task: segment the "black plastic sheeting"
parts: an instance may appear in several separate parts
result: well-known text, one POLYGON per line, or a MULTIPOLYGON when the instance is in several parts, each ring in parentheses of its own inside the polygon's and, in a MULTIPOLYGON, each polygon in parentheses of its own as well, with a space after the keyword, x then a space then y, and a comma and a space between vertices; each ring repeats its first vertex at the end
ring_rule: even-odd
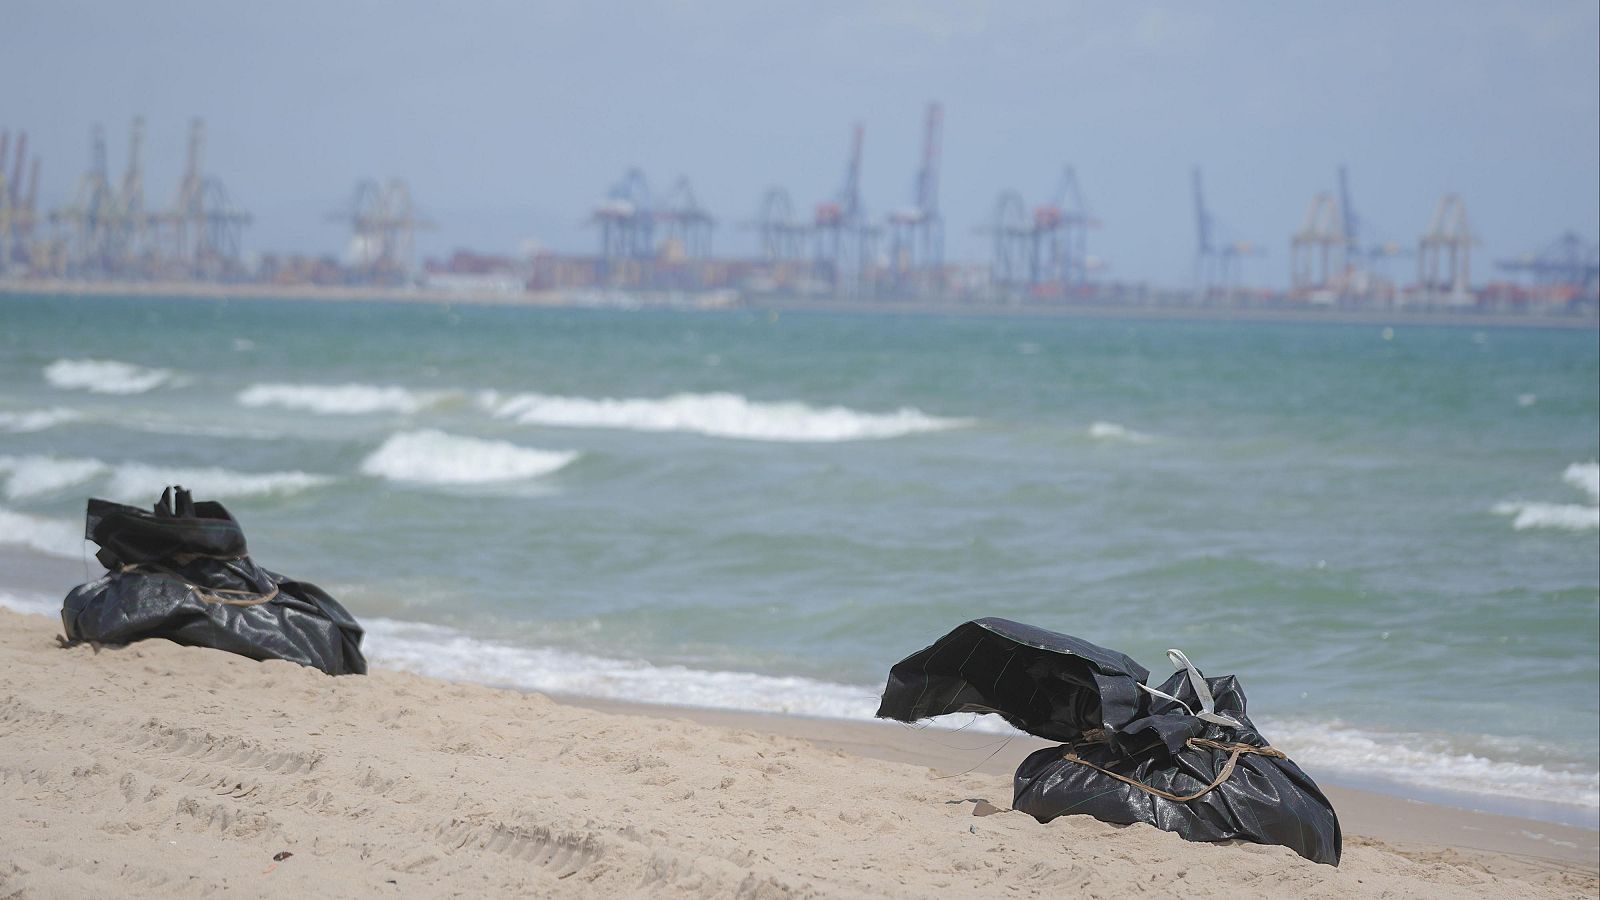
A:
POLYGON ((1246 716, 1246 697, 1233 675, 1204 679, 1214 699, 1213 716, 1201 718, 1203 704, 1185 668, 1156 688, 1182 703, 1157 697, 1144 688, 1150 673, 1128 656, 1073 637, 996 617, 966 622, 930 646, 892 667, 877 716, 908 722, 960 712, 997 714, 1022 731, 1064 744, 1032 753, 1016 770, 1013 808, 1045 822, 1064 814, 1085 814, 1110 823, 1144 822, 1196 841, 1239 839, 1286 846, 1314 862, 1338 865, 1342 833, 1333 807, 1308 775, 1286 757, 1231 749, 1271 747, 1246 716), (1181 802, 1158 796, 1099 770, 1103 769, 1156 790, 1183 798, 1203 791, 1222 775, 1231 757, 1235 766, 1224 780, 1197 798, 1181 802))
POLYGON ((119 645, 150 638, 165 638, 181 644, 215 648, 260 660, 279 659, 314 667, 330 674, 365 674, 367 665, 360 649, 363 629, 337 601, 313 584, 292 580, 257 565, 249 556, 242 529, 221 503, 192 501, 188 490, 169 488, 150 511, 97 499, 88 500, 85 537, 101 547, 96 557, 109 571, 101 579, 76 587, 64 600, 62 617, 67 639, 119 645))

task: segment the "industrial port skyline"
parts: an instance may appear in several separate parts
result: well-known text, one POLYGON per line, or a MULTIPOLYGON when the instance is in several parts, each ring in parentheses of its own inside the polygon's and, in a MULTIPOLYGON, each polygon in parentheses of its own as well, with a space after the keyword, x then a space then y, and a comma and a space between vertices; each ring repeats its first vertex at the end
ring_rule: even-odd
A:
POLYGON ((630 21, 652 32, 601 39, 607 16, 573 9, 520 10, 487 2, 454 19, 432 4, 400 3, 377 19, 334 6, 311 32, 296 31, 290 11, 155 3, 151 23, 95 3, 78 10, 139 40, 63 40, 76 14, 57 5, 25 4, 0 47, 0 75, 36 87, 8 109, 11 222, 26 221, 52 233, 41 274, 113 269, 145 279, 211 251, 178 243, 208 220, 235 277, 261 278, 264 263, 317 267, 333 256, 343 280, 409 281, 427 257, 467 275, 512 260, 531 286, 793 289, 803 294, 961 296, 984 292, 1030 296, 1163 291, 1381 300, 1564 281, 1584 288, 1597 232, 1596 10, 1581 4, 1487 4, 1456 15, 1437 5, 1199 16, 1164 4, 1135 12, 1069 4, 996 9, 938 4, 818 7, 813 15, 745 14, 726 3, 629 6, 630 21), (126 208, 130 118, 148 113, 140 216, 84 244, 91 207, 126 208), (208 76, 177 84, 132 61, 133 47, 162 57, 185 55, 208 76), (210 139, 202 166, 184 164, 189 114, 205 112, 210 139), (425 31, 450 51, 401 58, 385 47, 425 31), (805 46, 808 74, 749 64, 805 46), (22 128, 45 165, 35 186, 16 150, 22 128), (689 93, 653 91, 652 73, 670 73, 689 93), (105 125, 104 166, 86 139, 92 122, 105 125), (155 247, 131 272, 126 256, 129 239, 155 247), (250 47, 222 39, 221 25, 250 31, 250 47), (520 265, 533 255, 547 261, 543 274, 520 265), (342 40, 359 19, 363 41, 342 40), (1342 73, 1336 91, 1318 69, 1342 73))
MULTIPOLYGON (((416 235, 439 226, 413 200, 405 179, 363 179, 340 209, 322 217, 350 228, 343 252, 292 254, 247 250, 243 235, 253 217, 233 204, 222 180, 204 170, 205 123, 194 119, 175 198, 165 207, 145 190, 143 117, 132 120, 120 179, 112 171, 104 127, 92 128, 88 167, 78 179, 70 202, 44 212, 38 202, 41 160, 27 151, 27 132, 0 128, 0 275, 16 279, 67 279, 427 287, 481 294, 600 288, 701 292, 732 289, 760 295, 926 300, 1126 300, 1173 288, 1120 280, 1090 249, 1090 235, 1103 224, 1087 204, 1074 167, 1066 164, 1054 193, 1032 205, 1018 190, 1001 190, 988 220, 973 227, 991 242, 987 260, 948 259, 939 194, 945 111, 938 101, 926 106, 920 151, 908 203, 874 219, 861 195, 864 125, 855 122, 837 191, 807 210, 782 185, 767 188, 753 217, 731 222, 702 205, 688 176, 679 176, 665 192, 653 192, 643 169, 630 167, 587 213, 599 245, 591 250, 527 247, 515 255, 458 247, 444 260, 416 258, 416 235), (717 255, 712 241, 719 227, 754 234, 756 247, 717 255)), ((1193 301, 1249 304, 1278 301, 1377 308, 1400 306, 1579 306, 1589 311, 1600 280, 1600 248, 1576 232, 1565 232, 1538 251, 1495 261, 1498 278, 1472 280, 1472 249, 1481 242, 1460 194, 1443 194, 1414 245, 1374 237, 1355 205, 1345 167, 1338 167, 1336 190, 1316 192, 1288 242, 1289 291, 1275 291, 1248 280, 1246 262, 1270 255, 1268 245, 1223 233, 1206 199, 1200 167, 1191 169, 1194 235, 1193 301), (1395 269, 1414 262, 1414 279, 1395 269)))

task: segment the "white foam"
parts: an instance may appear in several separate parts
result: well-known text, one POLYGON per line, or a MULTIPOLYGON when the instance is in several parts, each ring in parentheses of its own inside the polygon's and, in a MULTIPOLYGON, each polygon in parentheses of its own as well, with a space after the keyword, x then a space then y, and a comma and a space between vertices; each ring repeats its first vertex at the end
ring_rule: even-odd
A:
POLYGON ((1577 531, 1600 529, 1600 462, 1570 463, 1563 472, 1563 481, 1587 494, 1591 505, 1563 503, 1514 501, 1496 504, 1492 510, 1497 514, 1513 517, 1513 528, 1519 531, 1538 528, 1577 531))
POLYGON ((909 407, 886 413, 867 413, 839 406, 815 407, 796 402, 761 403, 733 393, 682 393, 659 399, 628 399, 567 397, 528 393, 506 396, 488 391, 479 398, 480 405, 495 416, 527 424, 564 427, 625 429, 652 432, 688 432, 717 437, 776 442, 832 442, 888 438, 960 427, 970 423, 965 420, 934 417, 909 407))
POLYGON ((1452 745, 1454 740, 1440 735, 1371 732, 1337 723, 1290 720, 1257 722, 1272 741, 1304 768, 1314 772, 1321 769, 1383 779, 1432 789, 1488 795, 1600 809, 1600 774, 1593 769, 1560 769, 1490 757, 1485 750, 1475 752, 1452 745))
POLYGON ((1519 531, 1533 529, 1553 529, 1575 531, 1600 529, 1600 506, 1531 502, 1507 502, 1494 505, 1493 511, 1499 515, 1513 516, 1513 528, 1519 531))
POLYGON ((430 391, 416 391, 396 386, 377 386, 354 383, 339 385, 323 385, 270 383, 253 385, 238 393, 237 402, 249 407, 273 406, 325 415, 387 413, 413 414, 437 404, 449 396, 449 392, 430 391))
POLYGON ((61 458, 45 456, 0 456, 0 474, 5 475, 5 495, 13 500, 50 493, 85 481, 108 470, 106 464, 96 459, 82 458, 61 458))
POLYGON ((109 423, 118 428, 154 434, 188 437, 192 436, 260 440, 277 440, 284 436, 283 432, 269 428, 213 424, 208 422, 165 418, 158 420, 142 418, 134 420, 121 420, 109 423))
POLYGON ((40 596, 26 596, 0 591, 0 607, 24 614, 60 617, 63 601, 40 596))
POLYGON ((0 544, 25 547, 42 553, 72 559, 81 558, 85 548, 82 523, 43 518, 0 508, 0 544))
POLYGON ((59 359, 46 366, 43 372, 46 380, 57 388, 89 391, 95 393, 126 395, 143 393, 176 381, 175 373, 166 369, 145 367, 115 360, 75 359, 59 359))
POLYGON ((27 411, 0 411, 0 430, 16 433, 36 432, 48 429, 57 425, 81 419, 82 415, 74 410, 62 407, 27 411))
POLYGON ((1119 441, 1131 443, 1150 443, 1154 438, 1150 435, 1129 429, 1122 425, 1110 422, 1096 421, 1089 426, 1088 433, 1092 439, 1107 441, 1119 441))
POLYGON ((1587 463, 1572 463, 1563 471, 1563 478, 1567 483, 1584 491, 1589 495, 1591 501, 1600 505, 1600 463, 1591 461, 1587 463))
MULTIPOLYGON (((860 721, 872 721, 881 689, 874 686, 855 686, 802 677, 709 670, 587 655, 558 649, 525 647, 479 639, 449 627, 379 618, 365 619, 367 658, 376 666, 402 669, 431 677, 544 692, 655 704, 787 714, 860 721)), ((1260 722, 1269 738, 1315 776, 1325 771, 1380 778, 1402 784, 1595 808, 1600 804, 1600 776, 1592 770, 1550 768, 1461 749, 1444 736, 1362 731, 1339 723, 1287 720, 1260 722)), ((1019 734, 996 715, 942 716, 936 726, 1001 735, 1019 734)))
POLYGON ((138 463, 129 463, 115 466, 104 488, 107 494, 120 500, 146 500, 156 498, 167 485, 182 485, 198 496, 211 499, 259 495, 279 495, 296 493, 332 482, 330 477, 297 471, 246 473, 217 468, 189 468, 154 466, 138 463))
POLYGON ((876 690, 865 687, 857 688, 805 678, 693 669, 682 666, 658 666, 639 661, 606 658, 548 648, 530 648, 480 640, 448 627, 378 618, 362 620, 367 633, 363 648, 370 662, 438 678, 553 693, 650 703, 869 720, 878 700, 876 690))
POLYGON ((482 484, 530 479, 556 471, 578 458, 579 454, 521 447, 508 442, 450 435, 436 430, 425 429, 395 434, 361 463, 360 470, 365 474, 401 482, 448 485, 482 484))
POLYGON ((198 494, 217 498, 267 494, 291 494, 331 482, 332 478, 297 471, 246 473, 217 468, 166 467, 137 463, 111 465, 93 458, 67 458, 33 455, 29 456, 0 456, 0 475, 4 480, 4 493, 11 500, 25 499, 54 492, 105 476, 104 493, 117 499, 140 500, 156 496, 166 485, 181 484, 198 494))

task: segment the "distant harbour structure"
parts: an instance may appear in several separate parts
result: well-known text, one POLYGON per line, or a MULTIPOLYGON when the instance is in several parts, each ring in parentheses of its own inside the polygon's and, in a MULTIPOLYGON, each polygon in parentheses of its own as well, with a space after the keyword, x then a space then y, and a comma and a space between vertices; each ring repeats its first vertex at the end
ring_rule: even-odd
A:
MULTIPOLYGON (((1291 298, 1311 304, 1386 308, 1406 299, 1388 269, 1390 260, 1411 255, 1398 242, 1373 239, 1374 231, 1356 210, 1347 167, 1341 164, 1337 170, 1337 190, 1320 192, 1313 197, 1299 229, 1290 236, 1291 298)), ((1409 292, 1413 300, 1423 295, 1414 287, 1409 292)))
POLYGON ((665 194, 655 199, 643 170, 635 166, 626 171, 591 212, 589 222, 599 230, 599 254, 591 267, 593 281, 602 286, 622 288, 695 290, 716 279, 711 270, 712 239, 717 220, 700 204, 688 175, 680 175, 665 194))
POLYGON ((1048 201, 1028 210, 1021 194, 1011 189, 997 197, 990 223, 980 230, 990 235, 992 243, 990 278, 1002 296, 1040 300, 1061 299, 1088 294, 1091 272, 1103 265, 1089 256, 1087 249, 1088 230, 1099 227, 1100 221, 1089 214, 1074 166, 1065 165, 1055 192, 1048 201))
POLYGON ((862 199, 860 186, 865 131, 862 122, 852 125, 850 149, 843 181, 833 197, 816 204, 811 231, 814 257, 821 277, 830 285, 834 294, 842 296, 858 296, 867 282, 880 229, 869 222, 862 199))
POLYGON ((328 220, 348 224, 351 230, 344 261, 354 281, 393 285, 407 283, 413 277, 415 266, 415 232, 435 227, 433 221, 415 212, 409 185, 404 179, 393 177, 382 183, 370 178, 359 181, 345 207, 328 214, 328 220))
POLYGON ((649 184, 642 170, 636 167, 628 170, 608 191, 605 198, 593 210, 591 220, 600 230, 600 259, 608 275, 620 260, 644 260, 654 255, 654 235, 655 221, 649 184))
POLYGON ((95 125, 91 133, 90 167, 80 176, 73 199, 68 206, 53 211, 50 216, 51 224, 58 229, 65 247, 66 274, 76 275, 117 274, 117 260, 113 258, 114 235, 123 229, 116 200, 109 182, 105 133, 101 126, 95 125))
POLYGON ((925 294, 937 289, 937 280, 944 261, 944 223, 939 208, 939 174, 943 127, 943 107, 939 102, 929 103, 925 116, 921 160, 913 185, 912 206, 889 213, 888 217, 890 290, 897 295, 925 294))
POLYGON ((1242 261, 1247 258, 1265 255, 1265 249, 1246 241, 1232 239, 1225 235, 1205 200, 1200 167, 1196 166, 1191 170, 1191 182, 1196 221, 1196 253, 1194 267, 1194 285, 1200 302, 1230 301, 1242 285, 1242 261))
POLYGON ((41 160, 29 153, 27 133, 0 128, 0 277, 10 286, 31 281, 253 283, 275 286, 488 289, 498 297, 533 292, 552 302, 650 296, 663 303, 706 294, 718 304, 767 302, 960 308, 1180 306, 1228 308, 1528 312, 1600 318, 1596 244, 1574 231, 1538 250, 1494 263, 1496 278, 1473 283, 1472 256, 1482 240, 1463 195, 1446 192, 1414 242, 1388 239, 1356 209, 1349 169, 1340 164, 1334 184, 1314 192, 1298 225, 1288 236, 1288 287, 1250 285, 1247 260, 1267 254, 1263 242, 1240 240, 1210 206, 1198 166, 1189 172, 1194 250, 1192 283, 1168 288, 1117 276, 1089 247, 1103 221, 1090 208, 1077 166, 1064 163, 1052 191, 1036 202, 1015 190, 1002 190, 977 229, 988 249, 952 263, 946 246, 947 216, 941 196, 946 110, 936 99, 920 109, 919 150, 907 170, 905 202, 872 216, 864 178, 866 124, 850 122, 842 176, 820 201, 807 205, 780 184, 765 188, 738 229, 754 234, 742 253, 715 244, 720 220, 685 173, 657 192, 640 164, 625 169, 581 219, 597 238, 587 251, 561 251, 534 237, 495 251, 458 247, 442 258, 418 259, 418 236, 437 226, 415 206, 406 178, 360 178, 345 205, 325 217, 348 226, 344 245, 316 255, 244 253, 243 235, 254 220, 206 167, 206 122, 191 121, 187 153, 171 203, 160 205, 146 180, 146 122, 139 116, 129 126, 125 165, 113 175, 106 130, 97 124, 90 131, 88 162, 66 199, 47 212, 39 208, 41 160), (1394 264, 1414 259, 1413 275, 1394 264))
POLYGON ((105 128, 95 125, 90 134, 90 165, 80 176, 70 202, 48 213, 49 236, 35 230, 38 163, 35 159, 28 191, 20 199, 7 191, 4 263, 0 269, 39 276, 129 280, 241 280, 247 275, 241 260, 241 232, 252 216, 234 206, 221 180, 204 173, 205 123, 197 118, 191 123, 187 159, 173 204, 164 211, 150 208, 144 180, 143 149, 146 131, 143 117, 136 117, 130 125, 127 164, 115 187, 110 176, 105 128))
POLYGON ((1437 204, 1426 230, 1418 240, 1418 290, 1426 297, 1457 305, 1472 303, 1470 277, 1471 248, 1479 242, 1469 222, 1465 205, 1459 195, 1452 193, 1442 197, 1437 204))
POLYGON ((203 280, 230 280, 244 275, 240 260, 242 229, 252 221, 251 214, 235 208, 221 180, 204 172, 206 127, 203 119, 196 118, 191 123, 186 164, 173 205, 163 218, 170 241, 167 260, 160 267, 186 277, 203 280))
POLYGON ((37 243, 35 237, 40 166, 38 155, 28 158, 28 133, 19 129, 13 154, 9 130, 0 129, 0 276, 18 272, 25 273, 31 270, 36 262, 37 243), (12 156, 8 169, 8 154, 12 156))
POLYGON ((1534 289, 1571 299, 1600 292, 1600 244, 1586 240, 1575 231, 1567 231, 1540 250, 1495 262, 1498 269, 1515 277, 1528 279, 1534 289))
POLYGON ((1290 268, 1291 296, 1309 302, 1332 303, 1344 294, 1347 273, 1346 259, 1349 248, 1343 210, 1334 194, 1326 191, 1315 194, 1308 206, 1300 228, 1290 237, 1290 268))

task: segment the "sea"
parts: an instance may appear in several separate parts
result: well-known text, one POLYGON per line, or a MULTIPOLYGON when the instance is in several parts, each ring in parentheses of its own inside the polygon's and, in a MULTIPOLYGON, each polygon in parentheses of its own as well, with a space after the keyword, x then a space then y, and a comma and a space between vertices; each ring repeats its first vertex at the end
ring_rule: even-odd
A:
MULTIPOLYGON (((1600 355, 1594 330, 784 312, 561 309, 411 303, 13 296, 0 299, 0 545, 82 561, 84 581, 100 574, 81 531, 88 496, 149 506, 170 483, 223 502, 242 523, 258 563, 325 587, 364 623, 370 662, 439 677, 575 696, 857 720, 871 719, 889 667, 968 619, 1000 615, 1123 650, 1164 678, 1166 648, 1180 648, 1208 674, 1237 674, 1262 731, 1321 781, 1595 827, 1600 799, 1600 355)), ((0 572, 0 603, 53 613, 61 597, 7 590, 0 572)), ((947 726, 1005 731, 991 716, 956 717, 947 726)))

